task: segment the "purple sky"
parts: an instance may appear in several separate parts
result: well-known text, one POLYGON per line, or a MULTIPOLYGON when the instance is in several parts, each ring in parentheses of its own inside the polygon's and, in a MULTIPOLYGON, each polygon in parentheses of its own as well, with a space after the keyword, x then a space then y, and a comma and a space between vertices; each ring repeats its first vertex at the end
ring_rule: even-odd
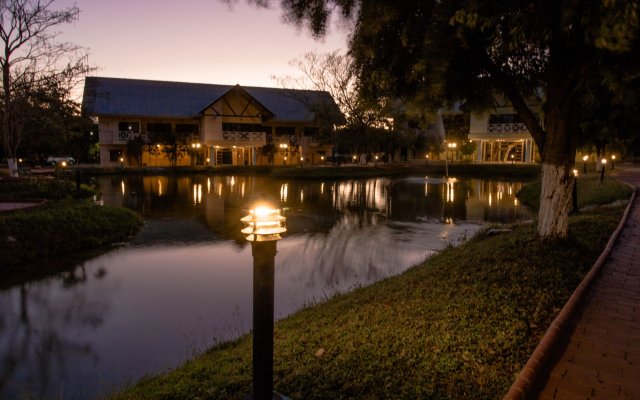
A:
MULTIPOLYGON (((346 48, 347 31, 336 23, 332 24, 328 35, 322 41, 316 41, 305 31, 299 31, 293 26, 282 22, 279 1, 272 1, 271 9, 258 9, 241 0, 230 7, 219 0, 75 0, 81 11, 79 20, 71 24, 60 26, 62 33, 57 39, 89 48, 89 62, 100 68, 94 75, 101 76, 228 84, 240 84, 246 86, 278 86, 271 76, 300 75, 287 63, 309 51, 326 52, 346 48)), ((52 7, 58 9, 73 4, 74 0, 56 0, 52 7)))

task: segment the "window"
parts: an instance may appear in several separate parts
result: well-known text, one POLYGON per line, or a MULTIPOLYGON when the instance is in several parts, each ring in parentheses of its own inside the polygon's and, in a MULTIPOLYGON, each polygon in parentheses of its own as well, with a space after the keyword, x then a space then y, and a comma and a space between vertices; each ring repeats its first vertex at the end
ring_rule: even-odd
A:
POLYGON ((307 137, 312 136, 318 136, 320 131, 319 132, 319 128, 315 127, 305 127, 303 130, 303 136, 307 137))
POLYGON ((518 123, 522 122, 518 114, 491 114, 489 118, 489 123, 492 124, 501 124, 514 123, 518 123))
POLYGON ((109 153, 109 160, 112 162, 119 162, 121 157, 122 157, 122 152, 119 150, 110 150, 109 153))
POLYGON ((128 122, 124 121, 126 122, 119 122, 118 125, 118 130, 122 132, 128 131, 130 132, 139 133, 140 131, 140 126, 138 122, 128 122))
POLYGON ((176 124, 175 127, 177 133, 182 134, 199 135, 199 125, 197 124, 176 124))
POLYGON ((275 128, 275 132, 277 136, 288 135, 295 135, 295 127, 285 127, 279 126, 275 128))
POLYGON ((171 124, 167 123, 148 123, 147 126, 147 133, 162 134, 169 134, 171 131, 171 124))
POLYGON ((223 123, 222 126, 223 131, 240 132, 270 132, 271 129, 260 124, 238 123, 223 123))

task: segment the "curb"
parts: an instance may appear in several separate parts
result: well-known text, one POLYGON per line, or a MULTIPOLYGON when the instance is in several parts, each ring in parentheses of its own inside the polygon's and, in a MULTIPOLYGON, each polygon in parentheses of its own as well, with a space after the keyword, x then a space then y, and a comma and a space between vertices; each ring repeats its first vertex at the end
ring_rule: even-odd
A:
POLYGON ((564 306, 548 328, 529 359, 502 400, 524 400, 530 398, 532 388, 538 379, 548 360, 553 350, 562 338, 567 326, 585 295, 587 290, 605 262, 627 221, 631 209, 636 199, 639 189, 634 187, 634 191, 618 226, 610 238, 605 248, 592 267, 579 284, 564 306))

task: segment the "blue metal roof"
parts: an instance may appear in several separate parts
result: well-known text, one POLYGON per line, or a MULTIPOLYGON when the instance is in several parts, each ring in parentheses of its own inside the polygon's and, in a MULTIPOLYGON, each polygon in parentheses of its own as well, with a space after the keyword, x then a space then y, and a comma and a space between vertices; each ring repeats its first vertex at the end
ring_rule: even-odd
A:
MULTIPOLYGON (((95 116, 134 116, 164 118, 194 118, 200 116, 203 110, 232 89, 235 85, 204 84, 100 77, 86 77, 83 98, 83 109, 87 114, 95 116)), ((260 87, 242 87, 240 87, 275 115, 275 120, 294 121, 313 121, 312 104, 329 104, 337 109, 334 101, 327 91, 296 90, 260 87)))

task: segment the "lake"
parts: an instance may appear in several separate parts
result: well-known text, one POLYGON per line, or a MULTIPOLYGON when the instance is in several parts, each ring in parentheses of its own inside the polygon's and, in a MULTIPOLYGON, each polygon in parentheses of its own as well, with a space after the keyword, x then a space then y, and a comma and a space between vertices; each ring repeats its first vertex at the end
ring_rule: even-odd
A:
POLYGON ((0 292, 0 399, 93 399, 135 381, 146 374, 164 372, 214 344, 247 333, 251 328, 252 264, 251 247, 240 232, 242 216, 246 215, 250 201, 256 194, 264 194, 280 202, 285 211, 288 232, 278 241, 275 265, 275 318, 282 318, 304 306, 402 272, 447 245, 459 243, 474 234, 484 223, 504 223, 532 218, 514 197, 522 183, 431 177, 387 178, 341 181, 278 181, 260 177, 195 175, 191 176, 99 176, 103 204, 127 207, 143 215, 145 226, 128 244, 77 265, 69 265, 68 272, 0 292))

